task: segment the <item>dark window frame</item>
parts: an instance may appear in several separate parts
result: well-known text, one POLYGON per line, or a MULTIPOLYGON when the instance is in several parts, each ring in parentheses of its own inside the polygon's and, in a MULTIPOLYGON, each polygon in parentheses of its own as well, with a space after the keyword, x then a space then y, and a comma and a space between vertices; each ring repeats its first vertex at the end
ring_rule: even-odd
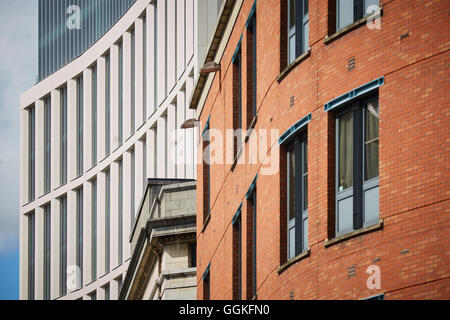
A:
POLYGON ((309 46, 309 0, 287 0, 287 12, 286 16, 287 20, 286 22, 287 40, 286 45, 287 61, 287 65, 292 64, 295 60, 299 56, 307 51, 309 46), (296 2, 295 3, 295 10, 294 8, 295 15, 294 19, 295 19, 294 25, 291 29, 290 26, 291 7, 292 1, 296 2), (294 48, 294 56, 291 57, 290 51, 291 45, 290 39, 295 37, 294 48), (301 30, 301 32, 297 31, 301 30))
POLYGON ((308 163, 307 159, 308 151, 308 139, 307 128, 297 133, 284 143, 284 149, 286 153, 286 209, 286 261, 290 261, 308 249, 308 196, 307 192, 308 174, 308 163), (294 205, 294 217, 290 220, 290 167, 289 156, 293 153, 295 162, 294 183, 294 199, 296 202, 294 205), (294 239, 291 239, 290 229, 294 229, 294 239), (300 206, 296 204, 300 198, 300 206), (291 249, 292 243, 294 247, 291 249))
MULTIPOLYGON (((257 193, 256 180, 255 185, 253 189, 247 196, 247 250, 251 249, 251 261, 249 258, 247 261, 247 278, 247 288, 248 292, 247 295, 247 299, 253 299, 257 294, 257 193), (251 234, 251 237, 248 235, 251 234)), ((250 256, 247 252, 247 258, 250 256)))
MULTIPOLYGON (((370 103, 376 102, 379 116, 379 97, 378 92, 364 95, 343 106, 336 111, 334 111, 335 123, 335 180, 335 236, 341 236, 375 224, 379 222, 379 206, 378 209, 378 218, 366 221, 365 219, 364 200, 364 191, 370 189, 379 188, 379 170, 377 177, 366 180, 364 172, 365 152, 365 111, 366 107, 370 103), (340 136, 339 127, 339 122, 344 116, 352 113, 353 129, 352 137, 353 151, 353 160, 352 186, 340 190, 339 181, 339 169, 340 171, 339 154, 340 150, 339 143, 340 136), (338 202, 350 197, 353 198, 352 214, 353 224, 353 229, 349 229, 339 230, 339 209, 338 202)), ((378 171, 379 169, 379 158, 378 160, 378 171)), ((379 147, 378 149, 378 157, 379 155, 379 147)), ((377 139, 379 140, 379 133, 377 139)))
POLYGON ((232 226, 233 228, 232 236, 233 246, 233 277, 232 275, 233 283, 233 300, 242 300, 242 222, 240 208, 237 214, 236 212, 236 216, 233 220, 232 226))
POLYGON ((202 147, 203 155, 202 153, 203 171, 203 224, 206 224, 207 220, 211 213, 211 178, 210 161, 211 161, 209 144, 210 146, 210 117, 205 126, 204 130, 202 134, 202 147), (205 154, 205 149, 209 150, 207 154, 205 154))
POLYGON ((255 11, 250 19, 249 19, 247 27, 247 94, 247 128, 250 128, 253 122, 257 115, 257 27, 256 8, 255 11))

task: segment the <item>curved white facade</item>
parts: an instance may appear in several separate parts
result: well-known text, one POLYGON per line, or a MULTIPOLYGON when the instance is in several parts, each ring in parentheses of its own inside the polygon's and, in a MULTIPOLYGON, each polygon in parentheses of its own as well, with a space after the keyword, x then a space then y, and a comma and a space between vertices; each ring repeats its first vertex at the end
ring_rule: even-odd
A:
POLYGON ((137 0, 118 22, 101 38, 79 57, 22 94, 20 101, 21 135, 20 250, 20 299, 117 299, 130 257, 129 233, 141 199, 146 177, 196 179, 194 129, 189 129, 182 132, 184 138, 179 150, 173 150, 172 134, 185 120, 195 117, 188 105, 198 68, 197 64, 208 40, 209 31, 214 24, 220 1, 194 0, 137 0), (67 256, 67 291, 64 295, 64 261, 67 256), (64 88, 67 88, 67 117, 64 117, 64 88), (82 282, 77 284, 81 274, 75 272, 78 263, 82 274, 82 282), (169 158, 173 151, 177 154, 176 163, 169 158), (123 65, 123 73, 119 72, 119 65, 123 65), (67 233, 64 222, 67 216, 67 233))

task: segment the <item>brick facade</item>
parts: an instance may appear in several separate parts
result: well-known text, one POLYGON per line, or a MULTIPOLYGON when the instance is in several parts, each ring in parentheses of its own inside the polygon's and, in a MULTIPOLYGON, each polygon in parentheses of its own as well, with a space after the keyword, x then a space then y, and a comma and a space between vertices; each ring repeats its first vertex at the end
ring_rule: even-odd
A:
MULTIPOLYGON (((286 189, 285 154, 276 141, 272 143, 270 151, 279 153, 278 171, 272 175, 259 174, 264 166, 259 158, 256 164, 249 164, 249 142, 245 143, 241 157, 246 160, 232 168, 232 164, 210 164, 211 216, 206 226, 202 225, 204 206, 198 205, 197 234, 197 297, 203 299, 202 274, 210 262, 210 299, 233 299, 233 215, 242 202, 242 274, 242 298, 251 298, 251 236, 251 209, 244 195, 257 174, 257 299, 361 299, 384 293, 386 299, 450 299, 450 101, 449 97, 450 85, 450 27, 448 17, 450 2, 443 0, 426 1, 380 0, 382 8, 381 29, 369 29, 364 23, 330 41, 324 40, 334 32, 335 18, 329 11, 335 7, 335 0, 309 0, 309 41, 310 53, 281 79, 280 72, 285 71, 287 51, 281 31, 286 29, 284 1, 260 0, 256 2, 257 36, 257 118, 255 129, 279 129, 280 135, 306 115, 311 114, 311 120, 307 125, 308 153, 308 240, 309 254, 280 271, 279 266, 286 262, 286 189), (328 246, 323 245, 335 236, 335 117, 333 112, 324 112, 324 103, 379 77, 384 77, 384 84, 378 88, 379 114, 379 217, 383 227, 328 246), (368 289, 366 282, 369 275, 365 270, 371 265, 378 265, 381 271, 381 289, 368 289), (355 68, 349 68, 349 61, 354 58, 355 68)), ((235 127, 234 112, 235 70, 231 60, 242 34, 242 123, 244 128, 250 125, 251 86, 248 82, 250 38, 245 25, 254 1, 244 0, 230 37, 221 61, 221 72, 216 74, 200 116, 200 122, 204 125, 210 115, 210 127, 222 131, 235 127)), ((203 204, 204 175, 198 177, 197 204, 203 204)), ((197 172, 203 172, 200 163, 197 172)))

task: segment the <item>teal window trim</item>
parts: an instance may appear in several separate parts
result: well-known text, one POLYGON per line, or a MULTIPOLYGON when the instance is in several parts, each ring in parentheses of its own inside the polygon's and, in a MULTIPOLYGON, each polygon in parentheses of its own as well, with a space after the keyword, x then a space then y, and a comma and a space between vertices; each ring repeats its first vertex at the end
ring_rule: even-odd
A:
POLYGON ((256 183, 258 176, 258 174, 257 174, 251 184, 247 192, 246 193, 246 199, 248 200, 251 196, 256 187, 256 183))
POLYGON ((243 35, 241 34, 240 38, 234 53, 232 58, 232 62, 233 64, 237 56, 238 55, 241 48, 242 40, 243 35))
POLYGON ((311 114, 308 114, 308 115, 301 119, 287 130, 287 131, 283 133, 279 139, 279 145, 281 145, 284 143, 291 137, 301 129, 308 123, 310 122, 312 118, 311 114))
POLYGON ((204 128, 202 134, 202 136, 203 138, 207 130, 209 130, 209 128, 210 120, 211 116, 209 116, 204 128))
POLYGON ((242 201, 236 212, 234 216, 232 221, 232 225, 234 225, 238 220, 241 214, 242 208, 242 201))
POLYGON ((246 27, 247 29, 249 25, 251 21, 251 20, 255 14, 256 10, 256 4, 257 0, 255 0, 250 12, 250 13, 247 19, 246 23, 246 27))
POLYGON ((369 92, 378 88, 384 84, 384 76, 369 82, 350 91, 328 102, 324 106, 324 112, 326 112, 336 108, 348 102, 369 92))
POLYGON ((211 263, 210 261, 208 265, 205 270, 205 271, 202 276, 202 280, 206 280, 204 279, 208 276, 210 269, 211 263))

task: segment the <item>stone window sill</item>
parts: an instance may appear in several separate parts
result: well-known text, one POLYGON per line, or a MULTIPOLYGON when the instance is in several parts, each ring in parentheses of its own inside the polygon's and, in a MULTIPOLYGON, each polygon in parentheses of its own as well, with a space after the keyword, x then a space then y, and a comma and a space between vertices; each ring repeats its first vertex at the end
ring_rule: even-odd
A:
POLYGON ((279 275, 291 266, 304 259, 305 258, 310 256, 310 248, 308 248, 308 249, 290 260, 283 264, 278 267, 277 272, 279 275))
POLYGON ((309 49, 299 56, 290 64, 277 76, 276 80, 279 84, 297 65, 298 65, 309 57, 311 53, 311 49, 309 48, 307 48, 309 49))
POLYGON ((331 35, 327 35, 324 40, 324 44, 328 45, 330 43, 344 35, 361 26, 365 24, 369 19, 373 19, 374 17, 381 16, 382 14, 382 7, 380 7, 378 11, 374 12, 374 13, 363 18, 344 28, 339 30, 335 33, 331 35))
POLYGON ((359 229, 354 231, 347 234, 342 235, 329 240, 330 239, 325 239, 324 245, 326 248, 338 243, 342 242, 355 237, 374 231, 379 230, 383 228, 383 220, 381 219, 377 224, 359 229))

